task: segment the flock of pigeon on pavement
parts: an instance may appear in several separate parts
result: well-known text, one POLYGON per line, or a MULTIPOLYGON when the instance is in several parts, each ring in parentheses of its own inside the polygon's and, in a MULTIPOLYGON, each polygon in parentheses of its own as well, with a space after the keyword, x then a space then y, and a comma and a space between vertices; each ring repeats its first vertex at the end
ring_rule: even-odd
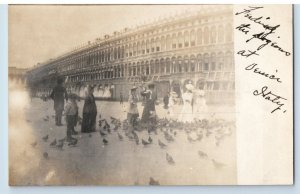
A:
MULTIPOLYGON (((156 125, 150 124, 143 124, 139 121, 137 126, 133 130, 127 120, 122 121, 114 117, 110 117, 110 123, 107 119, 99 117, 98 125, 100 129, 97 132, 100 136, 102 142, 104 146, 110 144, 108 136, 112 135, 117 135, 119 141, 123 141, 127 137, 130 141, 134 141, 137 146, 141 146, 148 147, 152 144, 158 144, 161 149, 167 150, 169 144, 175 141, 177 134, 181 132, 185 133, 189 143, 200 141, 204 138, 214 136, 216 146, 219 146, 225 137, 230 136, 235 128, 235 124, 236 123, 214 118, 214 114, 212 114, 210 119, 196 120, 192 123, 183 123, 176 120, 172 120, 164 118, 162 119, 157 119, 156 125), (164 139, 159 139, 155 143, 150 135, 156 135, 162 132, 164 139), (139 133, 144 130, 148 131, 148 138, 143 138, 139 137, 139 133)), ((75 147, 78 141, 75 137, 72 142, 67 142, 65 138, 57 140, 55 139, 49 143, 49 146, 59 150, 63 150, 64 146, 75 147)), ((215 169, 220 169, 227 165, 226 164, 219 162, 214 159, 209 158, 208 154, 198 149, 198 156, 202 159, 210 160, 215 169)), ((169 165, 175 165, 176 161, 167 151, 165 155, 166 161, 169 165)), ((158 181, 151 177, 150 178, 149 185, 159 185, 158 181)), ((47 143, 49 139, 49 135, 48 134, 42 137, 42 142, 47 143)), ((45 159, 49 159, 48 153, 44 151, 43 156, 45 159)), ((30 144, 34 148, 39 143, 36 141, 30 144)), ((49 115, 42 119, 47 123, 49 120, 49 115)), ((88 137, 92 137, 96 133, 90 133, 88 137)), ((82 120, 79 116, 79 124, 81 124, 82 120)))

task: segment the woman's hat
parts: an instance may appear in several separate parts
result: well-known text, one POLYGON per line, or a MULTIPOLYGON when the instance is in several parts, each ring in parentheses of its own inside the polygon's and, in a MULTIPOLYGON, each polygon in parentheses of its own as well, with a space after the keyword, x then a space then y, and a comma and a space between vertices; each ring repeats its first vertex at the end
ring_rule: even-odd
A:
POLYGON ((185 86, 187 90, 193 90, 194 88, 194 86, 193 86, 191 81, 189 81, 187 85, 186 83, 186 86, 185 86))

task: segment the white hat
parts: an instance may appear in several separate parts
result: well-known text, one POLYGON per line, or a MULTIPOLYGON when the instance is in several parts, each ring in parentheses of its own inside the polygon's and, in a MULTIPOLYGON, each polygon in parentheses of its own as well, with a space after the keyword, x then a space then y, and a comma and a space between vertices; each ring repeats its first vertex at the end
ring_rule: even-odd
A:
POLYGON ((191 83, 187 83, 189 84, 185 84, 187 85, 185 86, 187 90, 193 90, 194 88, 194 87, 191 83))

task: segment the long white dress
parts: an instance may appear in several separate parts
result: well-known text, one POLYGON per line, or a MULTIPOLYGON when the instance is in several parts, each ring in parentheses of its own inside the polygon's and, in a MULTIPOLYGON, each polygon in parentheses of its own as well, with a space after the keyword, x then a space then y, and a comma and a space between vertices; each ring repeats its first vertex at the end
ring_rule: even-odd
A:
POLYGON ((183 102, 183 106, 180 114, 178 120, 181 122, 193 122, 194 119, 193 114, 192 102, 193 98, 193 93, 187 92, 182 95, 183 102))
POLYGON ((194 118, 200 120, 205 119, 207 116, 207 107, 205 98, 203 96, 199 96, 194 99, 193 110, 194 118))

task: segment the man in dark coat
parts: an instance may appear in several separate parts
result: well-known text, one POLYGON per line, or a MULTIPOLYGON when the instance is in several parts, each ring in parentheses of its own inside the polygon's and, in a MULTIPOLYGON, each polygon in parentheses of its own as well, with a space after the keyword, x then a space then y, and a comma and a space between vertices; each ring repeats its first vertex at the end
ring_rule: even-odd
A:
POLYGON ((64 86, 63 88, 63 80, 62 78, 58 78, 57 80, 57 84, 53 89, 50 95, 50 96, 54 101, 55 119, 56 124, 57 126, 61 126, 62 125, 61 121, 62 117, 62 113, 64 109, 64 101, 65 99, 68 100, 68 95, 66 90, 64 86))

